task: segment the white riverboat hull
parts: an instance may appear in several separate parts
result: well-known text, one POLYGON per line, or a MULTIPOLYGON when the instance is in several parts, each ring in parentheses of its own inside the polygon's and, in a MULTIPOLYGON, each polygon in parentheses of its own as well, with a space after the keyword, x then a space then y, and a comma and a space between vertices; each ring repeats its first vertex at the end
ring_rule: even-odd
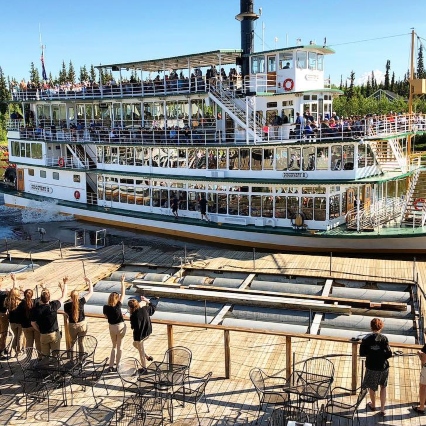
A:
MULTIPOLYGON (((129 214, 125 216, 108 209, 101 211, 86 209, 83 205, 78 207, 55 204, 58 213, 72 216, 77 219, 98 224, 130 228, 136 231, 141 231, 157 233, 174 237, 191 239, 236 246, 241 246, 266 249, 277 251, 287 250, 313 252, 364 252, 381 254, 386 253, 426 253, 426 232, 404 228, 397 234, 389 235, 384 232, 358 233, 346 233, 342 235, 336 235, 306 231, 301 231, 276 232, 272 229, 267 227, 256 229, 237 229, 218 222, 210 222, 181 219, 175 220, 167 215, 164 220, 141 218, 129 214)), ((45 202, 5 193, 4 197, 6 206, 14 207, 46 210, 45 202)))

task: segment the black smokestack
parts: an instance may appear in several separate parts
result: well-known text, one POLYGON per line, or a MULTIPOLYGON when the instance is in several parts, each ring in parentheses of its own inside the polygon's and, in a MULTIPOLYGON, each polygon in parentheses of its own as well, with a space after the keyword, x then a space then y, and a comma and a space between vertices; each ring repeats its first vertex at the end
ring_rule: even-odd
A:
POLYGON ((242 61, 241 63, 242 67, 242 75, 243 77, 249 74, 249 58, 245 56, 254 52, 254 27, 253 22, 258 19, 259 16, 253 12, 253 0, 240 0, 240 14, 235 17, 241 22, 241 48, 243 52, 242 61))

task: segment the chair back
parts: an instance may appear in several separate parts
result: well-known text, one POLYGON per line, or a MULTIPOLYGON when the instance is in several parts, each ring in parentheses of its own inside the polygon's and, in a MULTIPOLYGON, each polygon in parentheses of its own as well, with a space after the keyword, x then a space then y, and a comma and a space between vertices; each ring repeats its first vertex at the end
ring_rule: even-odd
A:
POLYGON ((212 372, 210 372, 203 376, 204 377, 197 378, 197 384, 193 391, 195 395, 195 400, 197 401, 204 395, 205 391, 205 389, 212 375, 212 372))
POLYGON ((80 336, 72 343, 72 350, 76 352, 84 353, 86 354, 86 358, 94 362, 94 355, 97 347, 98 341, 94 336, 88 335, 80 336))
POLYGON ((269 426, 287 426, 288 422, 292 421, 303 424, 309 423, 311 419, 309 417, 300 407, 294 406, 283 406, 275 409, 272 414, 269 422, 269 426))
POLYGON ((258 393, 260 399, 262 399, 263 392, 265 391, 264 372, 259 368, 254 368, 250 371, 249 375, 257 393, 258 393))
POLYGON ((173 364, 185 366, 189 369, 192 359, 192 352, 188 348, 181 346, 177 346, 168 349, 165 353, 163 362, 167 362, 173 364))
MULTIPOLYGON (((125 402, 116 409, 114 418, 116 426, 144 426, 146 418, 146 412, 140 405, 133 403, 125 402)), ((111 426, 115 423, 111 422, 111 426)))
POLYGON ((38 352, 36 348, 32 347, 28 347, 24 349, 17 355, 16 359, 19 365, 23 371, 27 370, 33 366, 42 356, 43 355, 39 352, 38 352))
POLYGON ((313 374, 331 378, 334 378, 334 374, 335 370, 334 365, 330 360, 324 357, 314 357, 304 361, 302 371, 309 374, 313 374))

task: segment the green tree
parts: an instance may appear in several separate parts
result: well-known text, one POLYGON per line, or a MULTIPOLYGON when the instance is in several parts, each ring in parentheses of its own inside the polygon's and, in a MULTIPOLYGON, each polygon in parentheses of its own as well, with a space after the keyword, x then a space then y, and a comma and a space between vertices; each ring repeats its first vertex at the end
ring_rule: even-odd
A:
POLYGON ((30 67, 30 81, 36 84, 36 85, 40 83, 40 77, 38 69, 35 66, 33 62, 31 62, 30 67))
POLYGON ((387 60, 386 65, 386 69, 384 83, 384 89, 386 90, 390 90, 390 60, 387 60))
POLYGON ((0 114, 4 114, 7 112, 8 106, 7 102, 10 98, 10 94, 6 80, 2 69, 0 66, 0 114))
POLYGON ((97 78, 95 69, 92 63, 90 70, 90 81, 93 83, 97 81, 97 78))
POLYGON ((84 82, 89 81, 90 77, 86 67, 85 65, 82 67, 80 67, 80 75, 79 80, 80 82, 84 82))
POLYGON ((58 80, 59 84, 64 84, 68 81, 67 80, 68 75, 66 67, 64 60, 62 63, 62 67, 59 73, 59 77, 58 80))
POLYGON ((423 51, 423 46, 424 45, 420 44, 417 61, 417 73, 416 78, 421 79, 422 79, 426 78, 426 74, 424 66, 423 51))
POLYGON ((390 89, 393 93, 395 90, 395 74, 393 71, 391 80, 390 85, 390 89))
POLYGON ((76 80, 76 74, 74 68, 74 67, 71 60, 70 59, 69 66, 67 75, 67 79, 70 83, 74 84, 76 80))
POLYGON ((349 99, 353 97, 354 95, 354 90, 355 76, 355 72, 353 71, 351 71, 349 79, 350 81, 348 89, 347 87, 346 95, 349 99))

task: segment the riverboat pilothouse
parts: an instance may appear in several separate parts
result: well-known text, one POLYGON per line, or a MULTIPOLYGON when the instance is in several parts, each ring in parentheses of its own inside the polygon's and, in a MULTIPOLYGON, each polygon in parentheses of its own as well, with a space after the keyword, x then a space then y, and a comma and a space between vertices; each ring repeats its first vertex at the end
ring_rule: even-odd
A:
MULTIPOLYGON (((216 242, 277 250, 334 251, 426 252, 426 173, 422 167, 420 154, 411 154, 411 136, 426 131, 426 117, 412 112, 385 116, 336 117, 332 100, 341 95, 325 78, 325 59, 334 51, 325 45, 309 44, 257 52, 253 48, 253 23, 259 16, 253 12, 253 1, 241 0, 241 11, 236 17, 241 23, 241 49, 213 51, 159 59, 104 65, 98 69, 114 76, 108 84, 85 83, 74 87, 51 87, 13 91, 13 101, 22 103, 23 118, 11 118, 8 124, 9 160, 16 165, 16 193, 5 194, 6 205, 40 209, 50 200, 49 208, 85 220, 216 242), (199 210, 202 197, 206 200, 206 221, 199 210), (171 211, 172 202, 177 203, 177 218, 171 211), (133 76, 128 82, 122 75, 130 72, 133 76)), ((423 93, 424 80, 410 80, 413 93, 423 93)))

